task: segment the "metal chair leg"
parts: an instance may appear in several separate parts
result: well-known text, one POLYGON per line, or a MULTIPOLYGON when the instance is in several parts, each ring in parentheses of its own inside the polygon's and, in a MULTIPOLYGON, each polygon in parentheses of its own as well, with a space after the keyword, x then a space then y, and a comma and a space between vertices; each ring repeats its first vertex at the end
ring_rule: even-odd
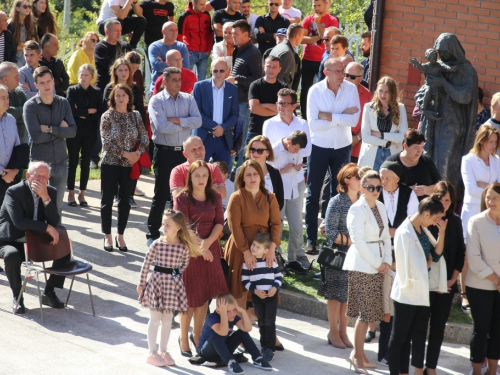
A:
POLYGON ((91 287, 90 282, 89 275, 88 273, 86 274, 87 278, 87 282, 89 290, 89 292, 91 303, 93 314, 94 317, 95 315, 95 311, 94 307, 93 296, 91 291, 91 287))
POLYGON ((73 276, 71 282, 67 297, 65 306, 67 307, 68 303, 71 293, 73 284, 75 277, 76 276, 73 276))
POLYGON ((29 272, 29 270, 26 271, 25 277, 23 281, 22 287, 17 300, 15 308, 13 312, 14 316, 16 314, 17 308, 19 305, 24 292, 26 288, 29 272))
POLYGON ((42 305, 42 298, 39 286, 39 274, 40 273, 36 272, 36 279, 37 287, 39 298, 40 310, 42 322, 42 325, 44 322, 43 310, 42 305))

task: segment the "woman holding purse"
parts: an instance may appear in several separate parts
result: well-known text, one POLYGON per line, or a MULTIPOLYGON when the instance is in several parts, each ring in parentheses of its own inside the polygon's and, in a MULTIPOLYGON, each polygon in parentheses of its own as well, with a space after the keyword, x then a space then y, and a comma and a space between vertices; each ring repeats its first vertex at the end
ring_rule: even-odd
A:
POLYGON ((101 120, 101 136, 103 147, 103 153, 101 167, 101 209, 102 231, 105 235, 104 242, 104 250, 113 251, 113 245, 111 231, 112 211, 113 199, 118 190, 120 201, 118 205, 118 234, 115 238, 115 246, 121 251, 128 251, 123 236, 130 212, 129 200, 133 191, 134 181, 130 177, 131 168, 139 159, 142 153, 147 149, 149 142, 148 135, 144 127, 140 114, 132 109, 133 97, 132 90, 126 85, 118 84, 112 89, 109 100, 110 108, 103 114, 101 120))

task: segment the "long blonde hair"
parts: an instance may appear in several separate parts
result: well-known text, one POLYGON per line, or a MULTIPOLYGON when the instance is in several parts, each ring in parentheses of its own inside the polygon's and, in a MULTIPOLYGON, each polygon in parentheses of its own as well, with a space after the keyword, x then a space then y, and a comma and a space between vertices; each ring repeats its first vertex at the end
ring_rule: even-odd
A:
POLYGON ((202 251, 200 245, 201 241, 194 231, 189 228, 182 212, 173 210, 174 209, 169 209, 164 212, 163 219, 164 220, 169 218, 173 220, 174 222, 179 228, 177 235, 179 242, 183 244, 189 251, 191 257, 196 257, 202 255, 202 251))
POLYGON ((393 124, 399 125, 400 120, 399 105, 399 96, 397 84, 393 78, 386 76, 380 79, 377 83, 377 88, 373 97, 373 103, 372 107, 375 111, 376 116, 379 116, 380 113, 382 113, 382 105, 378 96, 378 87, 383 84, 387 85, 391 98, 389 102, 389 108, 391 112, 392 120, 393 124))
POLYGON ((487 124, 482 124, 479 128, 477 132, 472 149, 468 152, 479 156, 482 148, 482 144, 487 141, 491 135, 496 134, 497 136, 497 146, 495 150, 491 155, 495 155, 498 150, 500 146, 500 133, 497 128, 491 125, 487 124))

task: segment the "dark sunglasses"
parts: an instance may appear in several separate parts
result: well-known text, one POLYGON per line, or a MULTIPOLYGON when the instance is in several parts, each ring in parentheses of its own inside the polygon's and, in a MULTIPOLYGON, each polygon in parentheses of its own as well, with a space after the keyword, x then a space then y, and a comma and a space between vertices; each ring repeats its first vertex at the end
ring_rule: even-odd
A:
POLYGON ((214 69, 212 70, 213 74, 216 74, 220 72, 221 73, 225 73, 226 70, 224 69, 214 69))
POLYGON ((22 5, 22 8, 27 9, 32 9, 32 6, 30 5, 22 5))
POLYGON ((323 42, 328 41, 330 41, 330 38, 326 37, 321 39, 323 42))
POLYGON ((279 6, 281 4, 277 3, 269 3, 269 6, 274 6, 272 5, 276 6, 279 6))
POLYGON ((249 150, 249 151, 251 154, 256 153, 259 155, 262 155, 264 151, 268 150, 265 148, 261 148, 257 149, 252 147, 249 150))
POLYGON ((346 73, 345 74, 345 78, 349 78, 353 80, 360 77, 364 77, 361 75, 353 75, 346 73))
POLYGON ((363 186, 363 188, 372 193, 376 190, 377 192, 381 192, 383 188, 381 185, 376 186, 370 185, 366 186, 363 186))

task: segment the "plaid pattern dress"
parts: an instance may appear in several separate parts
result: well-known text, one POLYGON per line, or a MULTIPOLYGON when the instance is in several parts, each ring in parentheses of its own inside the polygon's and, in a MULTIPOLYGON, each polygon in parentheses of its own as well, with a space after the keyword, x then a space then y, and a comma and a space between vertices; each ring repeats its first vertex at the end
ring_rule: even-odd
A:
POLYGON ((144 260, 140 275, 140 285, 146 285, 139 297, 141 305, 164 312, 184 312, 188 310, 188 305, 186 293, 181 274, 174 279, 172 275, 153 271, 148 281, 146 281, 149 270, 153 262, 159 266, 169 268, 180 268, 181 272, 185 271, 188 265, 190 258, 189 251, 183 244, 167 244, 161 237, 152 243, 144 260))

